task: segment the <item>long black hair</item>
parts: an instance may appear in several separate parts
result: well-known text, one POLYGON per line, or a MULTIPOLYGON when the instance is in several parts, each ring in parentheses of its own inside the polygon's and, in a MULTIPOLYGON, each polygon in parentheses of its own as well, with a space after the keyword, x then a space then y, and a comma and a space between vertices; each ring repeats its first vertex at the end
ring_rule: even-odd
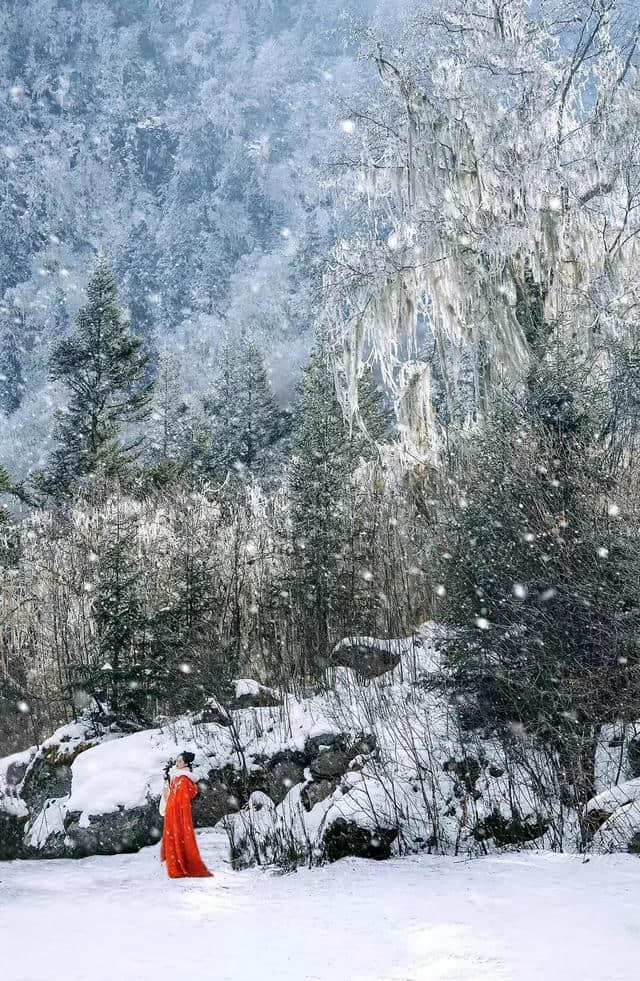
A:
POLYGON ((182 751, 180 754, 190 771, 192 770, 192 765, 195 758, 195 754, 191 752, 187 751, 182 751))

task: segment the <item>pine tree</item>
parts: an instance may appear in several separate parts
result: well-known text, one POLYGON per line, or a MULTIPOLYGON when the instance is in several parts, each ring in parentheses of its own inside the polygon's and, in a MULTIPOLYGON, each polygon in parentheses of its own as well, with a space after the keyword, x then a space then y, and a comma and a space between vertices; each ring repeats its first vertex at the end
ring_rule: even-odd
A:
POLYGON ((343 600, 341 585, 342 555, 350 527, 343 502, 351 476, 352 451, 345 426, 342 408, 337 397, 333 372, 326 346, 320 341, 313 350, 299 387, 293 438, 293 462, 291 467, 290 484, 294 550, 293 590, 296 608, 302 616, 300 627, 307 671, 317 676, 326 667, 332 630, 343 600))
POLYGON ((8 416, 12 415, 20 406, 23 398, 25 388, 20 351, 14 331, 9 328, 4 331, 0 344, 0 408, 8 416))
POLYGON ((145 723, 145 706, 152 672, 146 659, 146 619, 143 601, 144 589, 144 572, 138 555, 136 518, 128 515, 119 503, 115 503, 113 511, 105 521, 92 565, 94 571, 91 592, 95 599, 93 610, 95 621, 95 649, 92 659, 72 662, 68 665, 70 694, 75 698, 78 692, 88 692, 107 708, 109 715, 120 723, 127 722, 135 728, 145 723))
POLYGON ((626 498, 612 448, 600 435, 606 428, 600 413, 606 391, 583 363, 559 355, 553 368, 541 364, 530 377, 528 391, 496 405, 485 432, 477 438, 473 452, 466 454, 464 480, 435 553, 434 577, 445 597, 437 616, 451 628, 444 648, 453 692, 475 724, 487 725, 508 736, 516 726, 558 753, 564 775, 578 801, 584 803, 593 794, 596 738, 601 725, 622 718, 635 718, 640 710, 639 664, 637 650, 640 610, 637 598, 639 530, 634 508, 621 520, 622 509, 615 502, 626 498))
POLYGON ((173 712, 199 708, 202 704, 205 693, 219 695, 230 678, 233 662, 229 657, 220 656, 219 649, 220 642, 216 616, 217 600, 215 589, 214 561, 209 543, 198 539, 196 529, 190 526, 191 516, 185 512, 180 548, 173 557, 171 573, 172 585, 168 601, 155 616, 150 626, 149 662, 153 669, 151 679, 155 693, 173 712))
POLYGON ((188 462, 184 459, 186 446, 190 440, 190 425, 188 408, 184 400, 177 371, 171 360, 161 356, 155 380, 153 399, 147 441, 148 475, 156 486, 165 486, 178 478, 188 462))
POLYGON ((143 621, 138 593, 142 570, 136 560, 135 551, 136 530, 134 523, 125 519, 118 511, 111 526, 110 539, 99 559, 97 573, 97 595, 96 616, 100 653, 100 670, 107 679, 111 710, 117 716, 124 711, 128 711, 138 699, 129 693, 138 691, 144 679, 139 676, 139 647, 143 621))
POLYGON ((56 413, 55 437, 61 445, 53 454, 44 482, 46 489, 54 493, 66 493, 78 478, 100 471, 109 476, 116 475, 140 454, 142 440, 137 434, 127 439, 123 432, 125 425, 134 425, 144 420, 149 413, 150 387, 145 376, 147 360, 141 349, 143 341, 132 333, 117 304, 117 286, 108 265, 101 260, 88 285, 88 304, 79 312, 75 331, 60 342, 53 352, 50 364, 50 379, 63 383, 70 393, 69 405, 56 413))
POLYGON ((220 480, 230 473, 264 474, 268 469, 277 444, 287 434, 288 422, 286 415, 280 408, 271 387, 263 356, 258 346, 243 333, 238 339, 227 338, 221 348, 213 393, 203 402, 210 429, 208 444, 203 451, 204 470, 220 480))
POLYGON ((366 368, 358 381, 358 407, 366 432, 360 436, 358 447, 359 452, 366 458, 374 458, 376 454, 376 444, 390 439, 393 433, 394 423, 393 412, 385 400, 384 388, 375 382, 371 368, 366 368))

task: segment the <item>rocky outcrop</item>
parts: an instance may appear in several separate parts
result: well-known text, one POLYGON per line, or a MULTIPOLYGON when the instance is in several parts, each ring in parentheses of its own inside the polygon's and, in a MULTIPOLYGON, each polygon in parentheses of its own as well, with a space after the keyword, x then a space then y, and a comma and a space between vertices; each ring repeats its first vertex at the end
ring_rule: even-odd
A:
POLYGON ((105 737, 105 733, 98 733, 91 727, 76 726, 65 727, 43 744, 31 761, 26 770, 21 788, 21 796, 28 805, 30 814, 35 815, 39 813, 47 800, 61 798, 70 794, 72 777, 71 766, 75 759, 83 752, 100 743, 105 737))
MULTIPOLYGON (((199 740, 206 740, 197 765, 199 793, 192 807, 196 827, 210 827, 245 807, 253 794, 277 807, 295 787, 305 788, 305 806, 312 809, 317 801, 329 798, 353 761, 374 750, 375 740, 362 734, 341 732, 332 726, 313 725, 298 749, 272 738, 260 738, 265 729, 273 733, 275 719, 256 719, 252 711, 234 722, 220 705, 210 700, 199 717, 186 718, 183 736, 164 730, 126 735, 96 732, 90 725, 78 724, 63 727, 34 753, 26 766, 11 768, 12 792, 17 803, 11 812, 3 808, 3 857, 78 857, 136 851, 159 840, 163 824, 158 810, 162 754, 155 749, 159 740, 167 739, 167 756, 176 756, 176 748, 169 750, 172 739, 179 748, 197 730, 199 740), (131 753, 134 759, 149 760, 150 772, 138 765, 137 790, 129 785, 129 763, 123 763, 131 753), (239 743, 243 724, 254 735, 255 745, 239 743), (132 803, 115 806, 110 802, 129 798, 132 803), (99 799, 105 786, 109 789, 102 804, 99 799)), ((4 784, 9 783, 6 766, 4 784)))
POLYGON ((269 757, 263 754, 253 755, 251 759, 251 770, 247 773, 245 797, 256 791, 262 791, 276 804, 280 803, 292 787, 304 780, 305 767, 308 763, 308 758, 304 752, 293 750, 280 750, 269 757))
POLYGON ((65 854, 71 857, 84 857, 92 855, 108 855, 135 852, 148 845, 156 844, 162 836, 162 819, 159 814, 158 801, 150 801, 147 806, 128 809, 121 808, 114 812, 85 818, 78 812, 70 812, 65 819, 65 854))
POLYGON ((228 708, 233 711, 249 708, 265 708, 278 706, 282 704, 282 699, 274 690, 252 679, 238 679, 233 682, 233 686, 226 701, 228 708))
POLYGON ((629 741, 627 749, 627 756, 629 765, 629 769, 632 777, 636 778, 640 777, 640 737, 634 736, 629 741))
POLYGON ((594 850, 603 852, 626 851, 635 854, 640 853, 640 779, 633 779, 621 783, 599 794, 590 800, 587 806, 588 829, 592 836, 591 844, 594 850))
POLYGON ((194 715, 194 722, 206 724, 214 723, 224 727, 228 727, 232 725, 232 719, 229 713, 219 702, 216 698, 210 697, 206 702, 204 706, 199 712, 194 715))
POLYGON ((400 664, 401 656, 401 649, 398 641, 392 640, 385 641, 366 637, 356 637, 343 639, 333 650, 331 656, 331 665, 352 669, 360 678, 367 679, 378 677, 395 669, 400 664))
POLYGON ((491 838, 499 846, 517 846, 539 839, 547 832, 549 825, 548 819, 541 815, 532 815, 522 816, 513 808, 507 817, 496 809, 474 825, 473 835, 477 841, 485 841, 491 838))
POLYGON ((25 828, 28 818, 27 813, 11 807, 9 802, 0 797, 0 860, 10 860, 22 857, 24 853, 23 842, 25 828))
POLYGON ((323 838, 323 856, 326 861, 333 862, 346 857, 355 857, 379 860, 390 858, 392 846, 399 833, 397 828, 378 828, 368 829, 361 826, 354 821, 342 818, 336 818, 325 831, 323 838))
POLYGON ((300 797, 301 803, 304 809, 309 812, 318 804, 328 799, 334 792, 338 784, 338 780, 326 779, 320 779, 307 782, 301 791, 300 797))

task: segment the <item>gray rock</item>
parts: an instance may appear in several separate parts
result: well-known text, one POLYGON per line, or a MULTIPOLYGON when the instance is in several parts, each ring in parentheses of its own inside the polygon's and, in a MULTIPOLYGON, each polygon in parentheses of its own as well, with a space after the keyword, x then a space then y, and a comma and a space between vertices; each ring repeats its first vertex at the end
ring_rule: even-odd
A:
POLYGON ((255 687, 255 691, 245 691, 238 695, 234 686, 225 702, 230 711, 251 708, 260 708, 281 706, 282 700, 276 692, 269 688, 257 682, 251 682, 255 687))
POLYGON ((375 748, 375 738, 371 735, 362 734, 356 738, 342 733, 329 733, 318 735, 308 739, 305 745, 305 750, 312 776, 316 780, 339 778, 347 772, 352 761, 356 758, 366 756, 373 752, 375 748))
POLYGON ((627 755, 631 774, 634 779, 640 777, 640 737, 636 736, 630 739, 627 749, 627 755))
POLYGON ((323 837, 323 855, 326 861, 332 862, 349 856, 379 860, 389 858, 391 854, 391 847, 398 834, 398 828, 389 829, 377 828, 373 830, 363 828, 353 822, 339 817, 326 830, 323 837))
POLYGON ((304 758, 302 754, 284 751, 277 754, 269 760, 265 770, 264 778, 261 787, 258 781, 254 781, 255 785, 252 789, 262 789, 277 806, 283 800, 292 787, 303 781, 304 777, 304 758))
POLYGON ((337 780, 322 779, 308 782, 301 792, 300 797, 302 805, 307 812, 311 811, 313 807, 325 800, 332 795, 337 786, 337 780))
POLYGON ((21 795, 27 805, 30 815, 37 815, 47 800, 70 795, 72 775, 71 767, 74 760, 84 751, 96 745, 101 741, 100 737, 91 738, 68 745, 64 737, 60 742, 39 750, 27 768, 21 788, 21 795))
POLYGON ((491 838, 500 846, 515 846, 529 842, 541 837, 548 831, 549 821, 541 815, 531 815, 523 817, 514 810, 510 818, 505 817, 498 810, 494 811, 476 824, 472 832, 475 839, 481 841, 491 838))
POLYGON ((84 857, 92 855, 109 855, 139 851, 142 847, 157 843, 162 835, 162 819, 159 814, 157 800, 150 800, 147 805, 126 810, 122 807, 118 811, 90 817, 88 827, 79 826, 80 812, 70 812, 65 819, 65 838, 64 843, 68 857, 84 857))
POLYGON ((6 776, 6 783, 8 787, 18 787, 22 782, 32 759, 19 762, 13 762, 7 767, 6 776))
POLYGON ((27 816, 19 816, 7 811, 0 809, 0 860, 11 860, 23 857, 24 853, 23 843, 24 831, 27 820, 27 816))
POLYGON ((331 653, 331 665, 349 668, 355 671, 358 676, 367 679, 378 677, 395 669, 400 663, 400 652, 390 640, 385 647, 384 642, 368 643, 366 638, 355 638, 349 643, 342 641, 331 653))
POLYGON ((213 723, 226 727, 231 726, 232 720, 226 709, 214 698, 209 698, 202 710, 194 716, 195 723, 202 723, 206 724, 213 723))
POLYGON ((307 759, 310 760, 314 758, 322 751, 339 746, 345 747, 348 741, 348 737, 341 733, 337 733, 332 730, 327 732, 314 735, 307 738, 304 751, 307 759))
POLYGON ((249 795, 249 791, 242 776, 229 765, 223 768, 211 770, 206 778, 198 783, 199 793, 192 805, 192 810, 195 827, 210 827, 217 823, 221 818, 240 809, 247 802, 249 795))
POLYGON ((311 775, 316 779, 321 780, 329 778, 339 778, 346 772, 353 757, 348 751, 338 748, 323 750, 310 764, 311 775))

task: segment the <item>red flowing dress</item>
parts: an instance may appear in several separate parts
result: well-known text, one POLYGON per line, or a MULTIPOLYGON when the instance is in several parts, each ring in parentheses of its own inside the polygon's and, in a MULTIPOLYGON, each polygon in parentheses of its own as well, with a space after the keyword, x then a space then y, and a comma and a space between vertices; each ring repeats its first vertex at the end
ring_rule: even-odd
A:
POLYGON ((194 778, 186 774, 177 774, 172 779, 166 806, 161 852, 161 860, 166 862, 168 875, 172 878, 187 877, 208 877, 213 875, 205 866, 200 855, 196 839, 190 802, 197 796, 198 788, 194 778))

